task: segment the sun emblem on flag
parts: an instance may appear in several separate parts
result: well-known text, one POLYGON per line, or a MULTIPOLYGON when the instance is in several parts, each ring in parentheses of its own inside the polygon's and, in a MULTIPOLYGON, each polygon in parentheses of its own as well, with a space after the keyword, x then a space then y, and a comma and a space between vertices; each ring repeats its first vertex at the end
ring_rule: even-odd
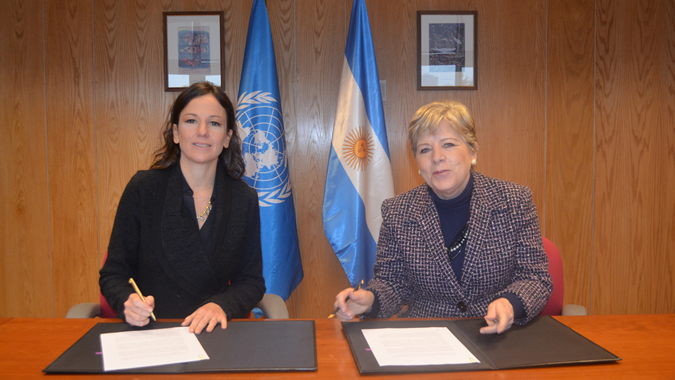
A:
POLYGON ((350 132, 345 139, 343 147, 343 153, 347 164, 354 170, 363 171, 370 161, 373 155, 374 148, 374 144, 372 136, 367 131, 365 127, 361 126, 351 131, 350 132))

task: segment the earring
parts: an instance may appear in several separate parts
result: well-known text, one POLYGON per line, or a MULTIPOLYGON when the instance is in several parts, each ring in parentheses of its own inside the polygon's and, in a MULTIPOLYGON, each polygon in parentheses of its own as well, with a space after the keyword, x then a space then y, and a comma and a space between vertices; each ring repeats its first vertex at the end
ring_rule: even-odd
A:
POLYGON ((477 163, 477 162, 475 158, 473 159, 472 159, 471 163, 474 167, 477 163))
POLYGON ((418 170, 418 174, 421 175, 421 170, 418 170))

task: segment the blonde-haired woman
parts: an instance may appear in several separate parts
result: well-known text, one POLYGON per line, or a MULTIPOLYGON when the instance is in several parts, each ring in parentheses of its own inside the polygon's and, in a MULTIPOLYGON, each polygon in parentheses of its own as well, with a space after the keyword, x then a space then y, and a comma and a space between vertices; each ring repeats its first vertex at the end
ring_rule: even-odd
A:
POLYGON ((394 316, 419 318, 442 317, 484 317, 488 325, 480 329, 483 334, 502 333, 514 324, 524 325, 544 308, 552 289, 547 258, 543 248, 537 213, 530 190, 524 186, 484 176, 474 170, 478 156, 478 145, 473 118, 463 104, 451 101, 429 103, 418 110, 409 125, 408 134, 410 145, 425 183, 382 204, 383 221, 379 238, 373 279, 361 290, 345 289, 337 295, 335 305, 339 309, 337 316, 342 320, 349 320, 356 316, 386 318, 394 316))

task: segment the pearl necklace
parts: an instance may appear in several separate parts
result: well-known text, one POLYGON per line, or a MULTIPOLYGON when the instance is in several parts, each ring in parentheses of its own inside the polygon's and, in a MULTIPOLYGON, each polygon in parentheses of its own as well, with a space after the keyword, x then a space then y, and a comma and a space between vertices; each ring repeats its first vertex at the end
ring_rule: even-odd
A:
POLYGON ((458 257, 461 252, 468 235, 468 222, 457 234, 453 240, 453 242, 447 248, 447 253, 451 261, 458 257))
POLYGON ((209 216, 210 212, 212 209, 212 204, 210 199, 208 205, 206 208, 201 214, 197 216, 197 219, 203 222, 205 222, 206 218, 209 216))

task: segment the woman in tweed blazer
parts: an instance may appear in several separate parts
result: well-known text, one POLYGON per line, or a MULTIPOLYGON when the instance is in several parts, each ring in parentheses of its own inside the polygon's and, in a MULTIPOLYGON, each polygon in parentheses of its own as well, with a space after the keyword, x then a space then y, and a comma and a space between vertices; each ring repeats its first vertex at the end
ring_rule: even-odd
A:
POLYGON ((543 248, 536 209, 529 189, 513 183, 484 176, 474 171, 478 148, 473 120, 465 106, 456 102, 445 101, 428 104, 418 110, 409 126, 409 140, 421 174, 426 183, 394 198, 384 201, 382 205, 382 221, 373 278, 362 290, 346 289, 338 294, 335 304, 338 318, 348 320, 355 316, 387 318, 397 314, 401 317, 484 317, 487 323, 480 333, 501 333, 515 324, 523 325, 540 313, 549 298, 552 288, 547 258, 543 248))

